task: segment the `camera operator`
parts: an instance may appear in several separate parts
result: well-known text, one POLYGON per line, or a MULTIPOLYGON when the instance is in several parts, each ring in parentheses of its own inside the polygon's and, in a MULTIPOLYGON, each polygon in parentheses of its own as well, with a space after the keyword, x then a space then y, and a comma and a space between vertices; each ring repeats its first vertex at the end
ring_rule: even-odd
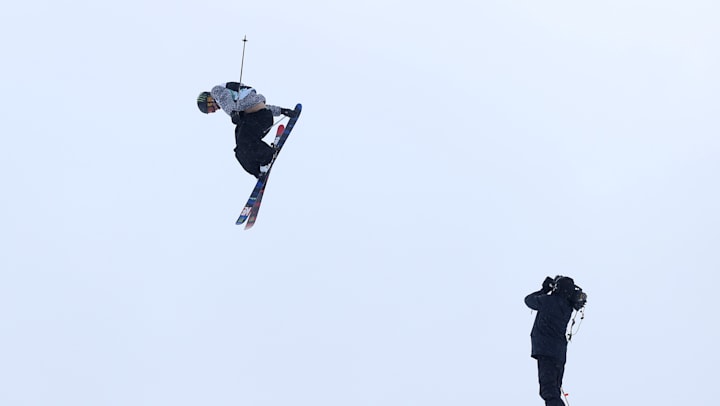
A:
POLYGON ((567 341, 566 336, 567 326, 574 308, 579 309, 584 305, 584 295, 580 289, 576 287, 572 278, 562 276, 558 276, 554 279, 547 276, 542 285, 542 289, 526 296, 524 300, 526 305, 537 312, 531 334, 532 351, 531 356, 537 360, 540 391, 540 396, 545 402, 546 406, 564 406, 561 391, 564 368, 566 361, 567 341), (578 291, 583 301, 582 303, 577 303, 578 291))

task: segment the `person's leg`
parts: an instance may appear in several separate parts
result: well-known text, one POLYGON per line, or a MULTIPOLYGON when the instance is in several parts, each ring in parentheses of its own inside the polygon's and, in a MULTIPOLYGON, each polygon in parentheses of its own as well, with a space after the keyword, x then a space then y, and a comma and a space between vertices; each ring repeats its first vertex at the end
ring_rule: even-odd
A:
POLYGON ((270 163, 274 155, 274 149, 261 140, 273 124, 273 118, 272 113, 268 110, 261 110, 261 111, 243 116, 243 120, 236 128, 235 134, 236 140, 235 156, 238 161, 246 171, 256 177, 260 176, 260 166, 270 163))
POLYGON ((549 357, 538 357, 538 371, 540 391, 539 392, 542 399, 545 400, 546 406, 564 406, 561 393, 562 374, 564 367, 560 361, 549 357))
POLYGON ((246 143, 238 142, 234 150, 236 158, 245 171, 258 178, 260 171, 259 166, 253 162, 252 155, 250 152, 251 146, 246 143))

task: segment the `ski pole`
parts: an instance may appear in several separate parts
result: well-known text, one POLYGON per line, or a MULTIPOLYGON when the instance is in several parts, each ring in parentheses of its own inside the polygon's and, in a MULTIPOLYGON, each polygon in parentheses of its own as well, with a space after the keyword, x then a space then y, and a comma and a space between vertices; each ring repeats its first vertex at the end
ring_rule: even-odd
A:
POLYGON ((243 49, 241 63, 240 82, 238 83, 242 84, 242 80, 244 63, 245 47, 247 40, 245 35, 243 39, 243 49))

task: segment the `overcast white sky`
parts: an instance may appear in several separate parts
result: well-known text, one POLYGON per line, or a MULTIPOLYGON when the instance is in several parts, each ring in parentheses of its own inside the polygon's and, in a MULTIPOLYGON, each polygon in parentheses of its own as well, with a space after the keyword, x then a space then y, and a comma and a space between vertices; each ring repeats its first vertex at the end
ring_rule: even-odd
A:
POLYGON ((273 1, 26 1, 4 5, 0 17, 0 155, 0 404, 10 406, 188 406, 203 405, 414 406, 506 404, 542 405, 528 337, 534 316, 522 301, 547 275, 568 274, 590 295, 585 319, 570 347, 565 383, 572 404, 715 405, 720 357, 716 294, 719 281, 720 173, 720 6, 715 0, 503 1, 273 1), (249 232, 233 224, 255 181, 233 159, 233 127, 226 115, 201 115, 194 104, 198 92, 239 77, 243 34, 248 38, 243 79, 279 106, 304 105, 303 114, 274 169, 257 225, 249 232))

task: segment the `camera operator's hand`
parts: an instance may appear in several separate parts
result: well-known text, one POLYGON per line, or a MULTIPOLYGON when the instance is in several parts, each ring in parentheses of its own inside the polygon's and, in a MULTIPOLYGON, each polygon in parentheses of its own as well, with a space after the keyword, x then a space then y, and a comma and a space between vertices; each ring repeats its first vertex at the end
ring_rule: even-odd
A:
POLYGON ((545 293, 551 292, 553 288, 554 279, 550 278, 551 277, 546 277, 542 284, 542 291, 545 293))

